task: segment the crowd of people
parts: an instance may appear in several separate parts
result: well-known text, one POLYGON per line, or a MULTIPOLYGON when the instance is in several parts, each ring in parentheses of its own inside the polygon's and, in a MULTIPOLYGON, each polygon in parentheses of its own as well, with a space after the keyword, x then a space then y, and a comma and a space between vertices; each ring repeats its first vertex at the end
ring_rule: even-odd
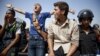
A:
POLYGON ((59 1, 54 3, 54 10, 53 10, 50 12, 43 12, 41 13, 42 8, 40 4, 38 3, 34 4, 33 12, 32 13, 26 12, 15 7, 11 4, 7 4, 6 6, 8 9, 4 17, 4 26, 0 25, 0 56, 46 56, 46 54, 48 54, 47 56, 96 56, 98 52, 99 55, 100 53, 100 26, 97 24, 93 24, 95 25, 91 26, 91 21, 92 23, 94 15, 93 12, 89 9, 83 9, 79 12, 77 16, 78 20, 79 21, 73 20, 72 20, 69 18, 68 17, 69 12, 74 13, 72 14, 76 13, 71 9, 69 7, 68 3, 63 1, 59 1), (23 20, 18 20, 18 18, 15 18, 16 14, 15 12, 17 12, 26 16, 24 17, 27 18, 30 20, 30 28, 26 28, 26 22, 23 20), (52 17, 50 16, 54 15, 54 17, 50 24, 49 23, 47 28, 45 28, 45 23, 46 19, 52 17), (19 52, 21 52, 24 54, 19 54, 19 52))

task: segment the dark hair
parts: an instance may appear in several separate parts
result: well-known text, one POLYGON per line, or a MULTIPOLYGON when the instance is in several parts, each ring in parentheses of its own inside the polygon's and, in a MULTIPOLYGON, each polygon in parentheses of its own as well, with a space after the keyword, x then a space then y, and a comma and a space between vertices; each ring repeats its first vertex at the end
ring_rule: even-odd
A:
POLYGON ((94 29, 98 29, 99 27, 99 25, 98 24, 94 24, 93 27, 94 29))
POLYGON ((61 1, 54 3, 54 6, 58 6, 60 10, 64 10, 65 11, 64 15, 67 16, 68 14, 69 9, 69 5, 65 2, 61 1))
POLYGON ((11 13, 15 18, 15 12, 13 8, 9 9, 5 12, 7 13, 11 13))
POLYGON ((0 30, 2 27, 2 25, 0 25, 0 30))

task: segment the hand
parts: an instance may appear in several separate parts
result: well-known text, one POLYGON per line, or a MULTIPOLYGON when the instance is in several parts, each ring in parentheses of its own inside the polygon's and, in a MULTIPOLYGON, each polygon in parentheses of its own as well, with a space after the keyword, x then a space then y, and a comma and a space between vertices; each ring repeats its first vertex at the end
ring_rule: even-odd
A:
POLYGON ((8 24, 8 19, 6 14, 4 18, 4 23, 5 25, 8 24))
POLYGON ((69 9, 69 12, 73 14, 75 14, 75 10, 73 9, 69 9))
POLYGON ((55 56, 55 54, 53 53, 49 53, 48 56, 55 56))
POLYGON ((40 26, 38 20, 36 19, 34 23, 33 21, 33 23, 36 28, 36 29, 40 29, 40 26))
POLYGON ((12 8, 12 4, 6 4, 7 9, 8 8, 12 8))
POLYGON ((0 56, 6 56, 7 54, 7 50, 6 52, 5 50, 1 52, 0 56))
POLYGON ((72 56, 70 55, 65 55, 68 56, 72 56))
POLYGON ((52 10, 50 13, 52 16, 55 12, 55 10, 52 10))
POLYGON ((100 31, 97 29, 94 30, 94 31, 99 38, 100 36, 100 31))

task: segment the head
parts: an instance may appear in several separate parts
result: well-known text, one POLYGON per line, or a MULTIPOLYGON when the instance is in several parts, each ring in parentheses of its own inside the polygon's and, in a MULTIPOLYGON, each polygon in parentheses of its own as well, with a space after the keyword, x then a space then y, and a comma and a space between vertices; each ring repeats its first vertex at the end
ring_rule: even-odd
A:
POLYGON ((92 11, 88 9, 84 9, 79 12, 77 18, 78 16, 79 23, 85 27, 91 26, 90 25, 93 19, 94 15, 92 11))
POLYGON ((6 15, 5 16, 8 21, 10 21, 14 19, 15 15, 15 11, 13 9, 9 9, 6 11, 6 15))
POLYGON ((61 16, 67 17, 69 9, 69 5, 65 2, 61 1, 54 3, 54 7, 55 13, 54 14, 56 19, 59 18, 63 17, 61 16))
POLYGON ((37 2, 34 6, 34 12, 36 13, 40 13, 42 9, 41 5, 38 3, 37 2))
POLYGON ((23 21, 21 27, 23 29, 25 29, 26 25, 26 23, 27 22, 23 21))
POLYGON ((98 24, 94 24, 93 27, 95 29, 99 29, 99 25, 98 24))
POLYGON ((0 25, 0 29, 2 29, 2 25, 0 25))

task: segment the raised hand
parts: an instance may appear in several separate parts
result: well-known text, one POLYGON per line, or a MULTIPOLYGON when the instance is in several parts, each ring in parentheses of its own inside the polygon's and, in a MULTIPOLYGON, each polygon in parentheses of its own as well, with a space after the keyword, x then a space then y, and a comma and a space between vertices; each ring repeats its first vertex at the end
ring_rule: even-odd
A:
POLYGON ((5 15, 4 20, 4 24, 8 24, 8 20, 7 15, 5 15))
POLYGON ((75 10, 73 9, 69 9, 69 12, 73 14, 75 14, 75 10))
POLYGON ((6 7, 9 8, 13 8, 12 4, 6 4, 6 7))

